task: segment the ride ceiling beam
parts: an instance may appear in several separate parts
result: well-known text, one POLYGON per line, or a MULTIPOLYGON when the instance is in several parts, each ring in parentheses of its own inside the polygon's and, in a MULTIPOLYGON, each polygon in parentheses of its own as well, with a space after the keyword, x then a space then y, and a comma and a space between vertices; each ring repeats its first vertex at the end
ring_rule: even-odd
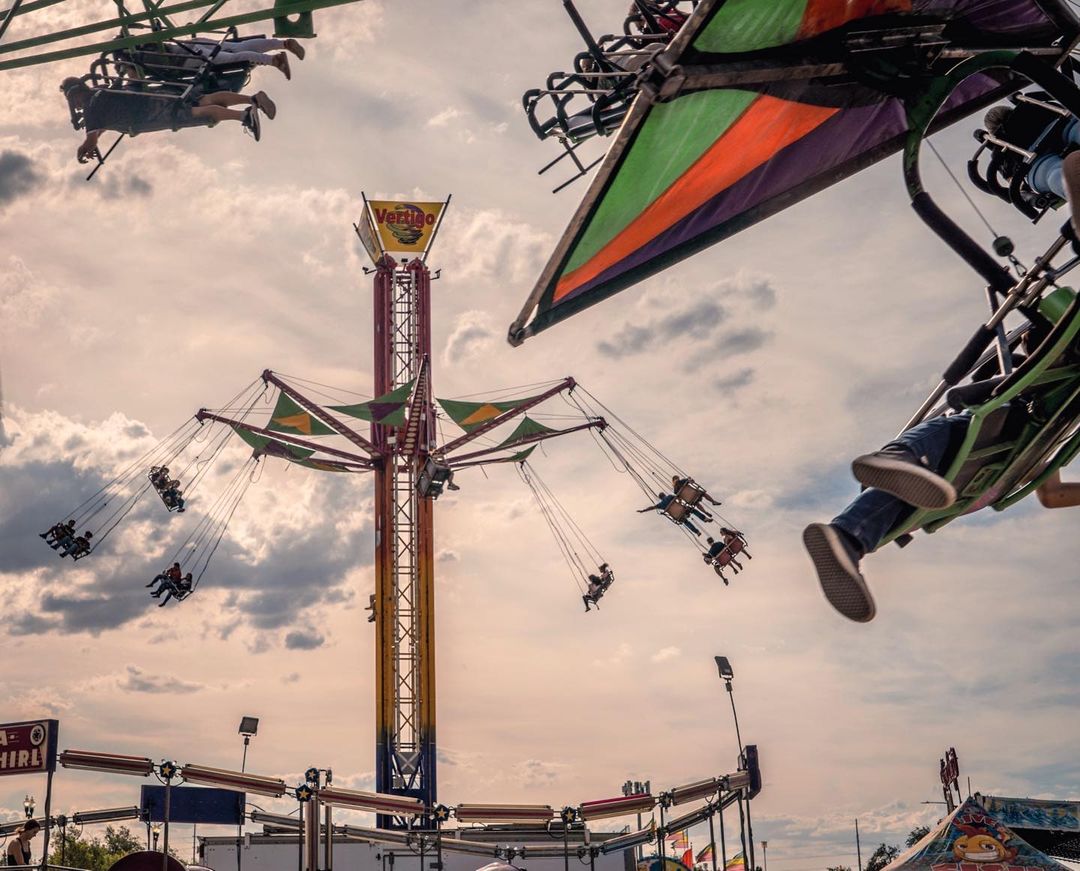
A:
POLYGON ((310 400, 294 388, 284 382, 270 370, 264 370, 261 377, 265 382, 273 384, 293 399, 306 410, 335 431, 370 454, 373 460, 380 460, 383 456, 372 443, 346 425, 342 423, 332 416, 325 410, 310 400))
POLYGON ((439 454, 445 456, 457 448, 474 440, 516 416, 523 414, 547 399, 566 390, 573 390, 577 385, 573 377, 567 377, 550 389, 538 395, 529 401, 506 412, 466 434, 446 444, 439 449, 439 454))
POLYGON ((276 432, 221 416, 201 408, 194 417, 199 420, 210 420, 220 422, 235 428, 239 428, 251 433, 290 445, 342 458, 349 462, 357 464, 369 470, 373 467, 370 459, 332 448, 286 434, 276 432))
POLYGON ((573 427, 548 433, 541 433, 526 437, 511 445, 495 447, 462 455, 456 458, 448 458, 449 465, 454 468, 460 468, 466 465, 482 465, 483 463, 472 462, 468 463, 463 462, 470 460, 531 444, 552 439, 556 437, 573 433, 592 428, 605 429, 608 425, 605 419, 598 418, 573 427))
MULTIPOLYGON (((142 34, 83 45, 43 54, 0 60, 0 71, 49 63, 162 41, 262 21, 348 4, 358 0, 294 0, 286 9, 270 7, 249 12, 197 21, 153 31, 149 30, 142 34)), ((141 12, 127 17, 114 18, 53 33, 40 35, 0 46, 0 55, 38 47, 148 21, 155 13, 141 12)), ((181 3, 160 7, 157 14, 165 16, 213 6, 220 0, 186 0, 181 3)), ((25 15, 36 4, 28 3, 19 9, 19 15, 25 15)))

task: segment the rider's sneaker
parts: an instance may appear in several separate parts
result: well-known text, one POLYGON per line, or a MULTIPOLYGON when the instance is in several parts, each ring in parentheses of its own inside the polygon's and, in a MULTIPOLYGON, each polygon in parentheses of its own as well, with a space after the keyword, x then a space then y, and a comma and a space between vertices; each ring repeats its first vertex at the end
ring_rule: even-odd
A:
POLYGON ((803 534, 804 544, 814 564, 823 591, 830 604, 845 617, 857 622, 868 622, 875 617, 876 607, 867 585, 859 569, 860 555, 838 528, 830 524, 813 523, 806 527, 803 534))
POLYGON ((261 137, 261 126, 257 106, 251 105, 245 111, 242 123, 244 128, 252 135, 256 142, 260 141, 261 137))
POLYGON ((859 457, 852 462, 852 474, 864 486, 880 489, 893 495, 910 505, 926 509, 945 509, 956 501, 956 489, 945 479, 920 463, 912 452, 901 448, 889 448, 859 457))

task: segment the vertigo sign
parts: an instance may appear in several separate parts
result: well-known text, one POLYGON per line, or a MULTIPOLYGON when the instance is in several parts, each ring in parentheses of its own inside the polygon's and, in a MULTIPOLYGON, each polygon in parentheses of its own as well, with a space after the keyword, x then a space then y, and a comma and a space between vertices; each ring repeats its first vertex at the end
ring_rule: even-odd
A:
POLYGON ((0 724, 0 775, 24 774, 55 771, 56 766, 58 730, 59 726, 58 720, 43 719, 34 721, 0 724))
POLYGON ((445 202, 422 202, 368 201, 371 217, 383 251, 423 253, 427 251, 445 205, 445 202))

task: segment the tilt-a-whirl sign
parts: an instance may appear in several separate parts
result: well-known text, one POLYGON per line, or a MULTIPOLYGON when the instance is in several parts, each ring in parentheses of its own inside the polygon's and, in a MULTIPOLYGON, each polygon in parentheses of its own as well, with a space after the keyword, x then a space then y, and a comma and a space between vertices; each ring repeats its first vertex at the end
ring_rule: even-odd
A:
POLYGON ((387 252, 416 254, 422 257, 428 252, 441 221, 444 210, 448 202, 425 202, 394 200, 369 200, 365 199, 364 215, 354 227, 372 261, 376 262, 387 252))
POLYGON ((4 724, 0 724, 0 775, 26 774, 55 771, 56 765, 59 721, 50 719, 39 720, 4 724))

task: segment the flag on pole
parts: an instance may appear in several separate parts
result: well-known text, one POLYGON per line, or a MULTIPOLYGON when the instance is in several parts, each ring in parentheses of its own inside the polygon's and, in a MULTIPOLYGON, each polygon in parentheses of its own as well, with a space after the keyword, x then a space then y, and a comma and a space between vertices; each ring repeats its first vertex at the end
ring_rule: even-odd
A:
POLYGON ((743 853, 740 851, 728 860, 728 861, 724 867, 726 871, 741 871, 746 868, 746 861, 743 853))
POLYGON ((673 850, 686 850, 689 846, 686 830, 683 831, 672 833, 668 835, 673 850))
POLYGON ((689 868, 692 868, 694 863, 694 854, 691 848, 686 849, 681 858, 681 862, 689 868))
POLYGON ((709 844, 696 855, 695 864, 712 862, 714 853, 714 844, 709 844))

